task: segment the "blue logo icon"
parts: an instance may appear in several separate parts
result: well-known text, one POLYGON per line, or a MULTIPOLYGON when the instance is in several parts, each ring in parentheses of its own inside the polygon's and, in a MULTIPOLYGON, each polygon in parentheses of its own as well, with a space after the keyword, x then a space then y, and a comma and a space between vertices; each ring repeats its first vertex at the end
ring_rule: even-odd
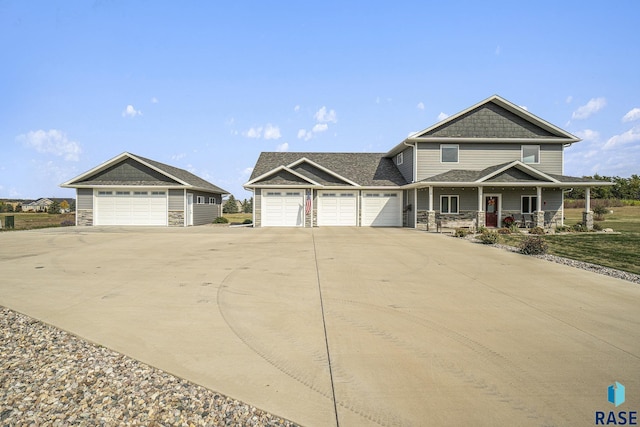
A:
POLYGON ((608 387, 608 401, 613 404, 617 407, 625 402, 625 387, 617 381, 608 387))

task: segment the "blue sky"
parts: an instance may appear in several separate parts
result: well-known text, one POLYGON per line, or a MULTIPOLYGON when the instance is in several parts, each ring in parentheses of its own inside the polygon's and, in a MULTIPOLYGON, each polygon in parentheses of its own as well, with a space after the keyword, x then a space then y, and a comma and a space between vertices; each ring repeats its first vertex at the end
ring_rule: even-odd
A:
POLYGON ((0 1, 0 176, 0 198, 72 197, 75 193, 58 185, 125 151, 187 169, 243 199, 251 194, 241 189, 261 151, 388 151, 410 133, 421 130, 496 93, 584 140, 565 151, 565 174, 578 176, 595 174, 626 176, 640 173, 640 3, 636 1, 596 2, 396 2, 332 1, 316 2, 70 1, 8 1, 0 1))

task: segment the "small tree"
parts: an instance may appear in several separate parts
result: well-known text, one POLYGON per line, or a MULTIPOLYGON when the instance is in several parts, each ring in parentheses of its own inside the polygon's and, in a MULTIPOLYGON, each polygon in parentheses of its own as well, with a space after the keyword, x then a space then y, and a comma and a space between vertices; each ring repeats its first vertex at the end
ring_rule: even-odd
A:
POLYGON ((223 213, 229 213, 229 214, 233 213, 237 213, 238 211, 237 201, 233 195, 230 195, 226 202, 224 203, 223 208, 223 213))
POLYGON ((606 206, 602 205, 598 204, 600 205, 595 205, 593 208, 593 212, 595 216, 594 219, 600 221, 604 220, 604 215, 609 212, 608 208, 606 206))
POLYGON ((69 207, 69 203, 65 200, 63 200, 60 204, 60 209, 64 211, 65 212, 69 211, 70 205, 69 207))
POLYGON ((245 201, 243 204, 243 212, 246 213, 252 213, 253 211, 253 198, 252 196, 249 200, 245 200, 245 201))
POLYGON ((56 202, 58 201, 53 201, 49 207, 47 208, 47 212, 50 214, 59 214, 60 212, 60 203, 56 202))

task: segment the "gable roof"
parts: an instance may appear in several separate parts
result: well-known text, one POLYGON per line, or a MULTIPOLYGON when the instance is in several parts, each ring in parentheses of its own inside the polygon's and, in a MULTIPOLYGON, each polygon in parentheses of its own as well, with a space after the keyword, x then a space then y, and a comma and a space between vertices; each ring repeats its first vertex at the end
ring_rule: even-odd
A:
POLYGON ((298 185, 307 186, 395 186, 407 184, 391 159, 385 157, 385 153, 339 153, 285 152, 262 152, 259 157, 250 179, 244 186, 249 188, 266 185, 280 185, 270 179, 283 169, 302 178, 298 185))
POLYGON ((387 153, 390 157, 407 147, 405 143, 428 142, 467 142, 490 143, 502 142, 529 143, 557 143, 570 144, 581 141, 578 137, 536 116, 528 111, 497 95, 494 95, 427 128, 411 135, 387 153))
POLYGON ((125 185, 152 186, 159 185, 173 187, 185 187, 190 189, 225 194, 229 194, 227 191, 185 170, 126 152, 117 156, 66 182, 60 187, 71 188, 90 187, 94 186, 125 185), (149 171, 148 176, 145 180, 135 181, 128 181, 117 179, 106 179, 100 175, 105 174, 111 169, 124 164, 128 164, 133 166, 141 165, 149 171))
POLYGON ((471 185, 476 186, 484 184, 511 185, 511 184, 529 186, 548 186, 559 187, 572 186, 609 185, 609 183, 588 178, 575 177, 562 175, 544 173, 518 160, 491 166, 481 170, 451 170, 422 180, 411 186, 424 186, 424 184, 457 185, 471 185))

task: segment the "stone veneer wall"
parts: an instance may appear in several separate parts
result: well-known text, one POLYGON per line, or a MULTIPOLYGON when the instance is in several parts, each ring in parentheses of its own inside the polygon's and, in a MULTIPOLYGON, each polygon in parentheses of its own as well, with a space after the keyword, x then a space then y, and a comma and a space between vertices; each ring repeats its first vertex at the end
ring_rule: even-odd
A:
POLYGON ((177 227, 179 226, 180 227, 184 226, 184 211, 169 211, 168 222, 169 226, 177 227))
POLYGON ((93 210, 91 209, 81 209, 76 211, 77 219, 77 226, 92 226, 93 224, 93 210))

